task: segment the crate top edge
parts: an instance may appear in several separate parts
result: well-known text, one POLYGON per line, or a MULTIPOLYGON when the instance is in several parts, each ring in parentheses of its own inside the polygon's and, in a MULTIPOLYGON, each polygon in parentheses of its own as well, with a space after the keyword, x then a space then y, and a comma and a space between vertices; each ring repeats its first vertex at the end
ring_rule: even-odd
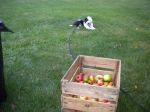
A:
POLYGON ((101 57, 90 55, 84 55, 80 54, 82 55, 78 55, 76 59, 80 57, 89 57, 102 59, 110 60, 114 61, 121 62, 121 59, 111 58, 105 57, 101 57))
POLYGON ((121 88, 117 86, 111 87, 100 86, 87 84, 80 83, 68 81, 69 80, 62 80, 62 83, 74 85, 84 86, 87 87, 91 87, 89 88, 93 87, 105 89, 111 90, 115 90, 119 91, 120 89, 121 88))

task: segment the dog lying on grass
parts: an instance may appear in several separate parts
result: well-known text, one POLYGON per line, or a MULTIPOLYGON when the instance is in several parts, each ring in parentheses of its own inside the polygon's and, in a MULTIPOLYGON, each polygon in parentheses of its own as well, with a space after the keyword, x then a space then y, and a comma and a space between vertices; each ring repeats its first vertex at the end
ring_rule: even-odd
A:
POLYGON ((96 29, 93 25, 93 20, 91 16, 88 16, 84 19, 79 19, 76 21, 71 25, 69 26, 75 26, 78 30, 80 26, 82 26, 89 30, 95 30, 96 29))

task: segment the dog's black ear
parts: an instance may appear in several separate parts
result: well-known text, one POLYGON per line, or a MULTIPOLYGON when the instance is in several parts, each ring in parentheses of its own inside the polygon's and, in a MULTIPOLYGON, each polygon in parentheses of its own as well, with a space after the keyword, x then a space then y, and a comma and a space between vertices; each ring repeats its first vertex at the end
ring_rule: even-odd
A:
POLYGON ((86 19, 85 17, 85 24, 88 20, 87 17, 86 19))

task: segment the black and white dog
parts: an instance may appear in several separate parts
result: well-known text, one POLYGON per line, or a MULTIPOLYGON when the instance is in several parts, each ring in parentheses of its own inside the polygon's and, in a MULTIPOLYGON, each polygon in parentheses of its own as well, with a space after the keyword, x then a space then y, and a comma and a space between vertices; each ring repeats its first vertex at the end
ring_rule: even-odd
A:
POLYGON ((80 19, 76 21, 71 25, 69 26, 74 26, 78 28, 78 30, 80 26, 83 26, 87 29, 91 30, 95 30, 95 27, 93 25, 93 20, 91 16, 88 16, 84 19, 80 19))

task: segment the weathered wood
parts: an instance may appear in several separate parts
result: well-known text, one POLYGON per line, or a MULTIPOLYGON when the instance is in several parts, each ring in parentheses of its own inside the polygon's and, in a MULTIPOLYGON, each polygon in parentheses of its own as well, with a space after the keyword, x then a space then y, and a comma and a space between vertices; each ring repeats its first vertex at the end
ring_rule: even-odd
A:
POLYGON ((62 108, 63 106, 63 108, 67 108, 77 110, 88 112, 100 112, 98 111, 103 112, 114 112, 114 111, 116 108, 116 104, 106 103, 100 102, 89 100, 82 100, 78 98, 69 97, 65 96, 62 96, 63 102, 62 108))
POLYGON ((119 88, 111 87, 113 88, 104 87, 93 85, 86 84, 86 85, 81 83, 71 82, 67 82, 63 85, 62 86, 62 93, 66 94, 70 94, 82 96, 90 96, 95 98, 106 99, 110 100, 111 101, 115 101, 117 100, 117 96, 119 93, 119 88))
POLYGON ((116 83, 117 81, 116 85, 119 89, 120 88, 120 84, 121 76, 121 59, 118 64, 118 68, 116 69, 118 70, 116 80, 117 80, 116 83))
POLYGON ((91 56, 87 56, 81 55, 82 59, 82 63, 83 65, 97 67, 104 68, 108 69, 106 68, 111 69, 116 69, 116 67, 118 60, 114 59, 106 58, 97 57, 91 56))
POLYGON ((81 62, 81 58, 82 57, 78 56, 69 69, 64 76, 61 81, 66 80, 70 81, 74 73, 79 66, 81 66, 82 60, 81 62))
POLYGON ((84 111, 79 111, 71 109, 63 108, 62 107, 61 112, 82 112, 84 111))
POLYGON ((109 74, 114 75, 114 72, 112 71, 104 70, 94 69, 90 68, 86 68, 82 67, 82 72, 87 75, 91 75, 95 76, 98 75, 109 74))
POLYGON ((78 67, 72 77, 70 81, 73 81, 71 82, 75 81, 75 79, 78 73, 79 74, 81 71, 81 67, 78 67))
MULTIPOLYGON (((121 64, 121 60, 115 59, 104 58, 98 57, 89 56, 79 55, 75 61, 73 63, 62 79, 61 81, 62 83, 62 108, 72 109, 74 110, 69 112, 74 112, 75 110, 89 112, 98 112, 100 108, 101 110, 101 112, 115 112, 118 102, 120 88, 120 84, 121 64), (75 76, 81 72, 84 73, 86 75, 93 75, 95 76, 99 74, 103 75, 106 74, 110 74, 112 77, 114 85, 114 87, 109 87, 93 85, 80 83, 75 82, 75 76), (82 101, 82 100, 70 97, 70 95, 85 96, 87 96, 95 98, 99 98, 99 100, 108 100, 114 102, 115 102, 113 107, 111 106, 111 109, 109 109, 109 105, 103 104, 98 102, 94 102, 87 100, 82 101), (104 107, 106 106, 107 108, 104 107)), ((63 111, 66 112, 68 111, 63 111)))

